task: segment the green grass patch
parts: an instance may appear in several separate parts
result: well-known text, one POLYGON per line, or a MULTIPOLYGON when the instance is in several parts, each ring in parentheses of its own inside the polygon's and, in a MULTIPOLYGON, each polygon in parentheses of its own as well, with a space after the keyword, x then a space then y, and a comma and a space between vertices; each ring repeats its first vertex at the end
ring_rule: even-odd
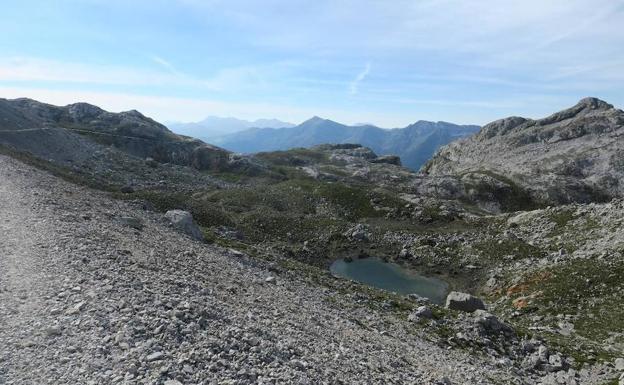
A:
POLYGON ((499 262, 505 257, 510 255, 515 259, 521 259, 531 257, 539 257, 545 255, 545 252, 538 247, 529 244, 519 239, 504 239, 500 240, 494 239, 474 243, 474 248, 484 257, 486 261, 499 262))
MULTIPOLYGON (((575 358, 578 363, 591 362, 589 350, 593 350, 594 360, 611 360, 615 357, 613 353, 604 349, 607 344, 606 340, 615 333, 624 334, 624 307, 620 306, 621 298, 624 293, 624 261, 613 261, 590 259, 577 259, 544 271, 547 275, 546 279, 530 283, 526 291, 530 293, 538 293, 531 305, 534 310, 532 314, 541 315, 552 322, 551 327, 558 329, 557 322, 562 321, 555 316, 562 314, 573 314, 574 332, 569 336, 563 336, 558 333, 543 333, 542 336, 565 353, 575 358)), ((613 344, 624 345, 624 338, 620 337, 613 344)), ((528 326, 527 319, 521 322, 528 326)))
POLYGON ((570 210, 561 210, 556 212, 549 215, 549 220, 555 224, 554 229, 550 232, 549 236, 555 236, 563 234, 565 229, 569 222, 573 221, 576 217, 574 215, 574 211, 570 210))

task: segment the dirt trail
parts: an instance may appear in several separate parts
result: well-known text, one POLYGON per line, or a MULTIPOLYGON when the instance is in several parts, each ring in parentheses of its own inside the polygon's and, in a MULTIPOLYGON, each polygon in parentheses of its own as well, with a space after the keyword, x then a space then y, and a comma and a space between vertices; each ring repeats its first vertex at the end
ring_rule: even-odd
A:
POLYGON ((35 196, 28 192, 26 186, 18 183, 34 173, 9 167, 0 164, 0 331, 0 346, 4 346, 7 356, 0 356, 0 383, 6 381, 7 368, 3 363, 8 361, 17 363, 15 370, 34 373, 40 371, 45 363, 41 359, 47 347, 41 342, 40 333, 45 331, 45 322, 48 317, 44 298, 50 289, 58 285, 59 276, 54 276, 45 261, 47 251, 45 240, 53 231, 33 210, 35 196))

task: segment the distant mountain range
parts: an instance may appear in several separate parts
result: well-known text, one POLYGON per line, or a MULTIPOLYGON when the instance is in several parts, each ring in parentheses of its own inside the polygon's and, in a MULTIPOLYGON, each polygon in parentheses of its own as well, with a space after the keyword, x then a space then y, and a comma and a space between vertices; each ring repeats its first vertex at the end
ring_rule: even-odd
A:
POLYGON ((477 132, 481 127, 474 125, 460 125, 444 122, 419 121, 404 128, 390 129, 383 129, 369 124, 350 126, 317 117, 313 117, 297 126, 278 128, 252 128, 217 138, 213 138, 210 142, 232 151, 246 153, 282 150, 299 147, 308 147, 328 143, 357 143, 371 148, 379 155, 399 155, 404 166, 414 169, 418 169, 433 156, 440 147, 457 139, 465 137, 477 132))
POLYGON ((260 119, 253 121, 244 120, 231 117, 222 117, 210 116, 201 121, 188 123, 178 122, 170 122, 166 123, 167 127, 176 133, 197 138, 209 142, 214 138, 238 132, 252 128, 275 128, 294 127, 295 124, 285 122, 275 119, 260 119))

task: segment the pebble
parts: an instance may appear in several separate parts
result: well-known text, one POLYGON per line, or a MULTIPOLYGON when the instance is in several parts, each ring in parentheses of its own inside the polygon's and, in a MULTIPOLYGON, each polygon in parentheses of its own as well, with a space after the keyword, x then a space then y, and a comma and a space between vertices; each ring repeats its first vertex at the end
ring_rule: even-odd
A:
POLYGON ((165 357, 164 353, 160 352, 154 352, 146 357, 146 360, 149 362, 160 360, 165 357))

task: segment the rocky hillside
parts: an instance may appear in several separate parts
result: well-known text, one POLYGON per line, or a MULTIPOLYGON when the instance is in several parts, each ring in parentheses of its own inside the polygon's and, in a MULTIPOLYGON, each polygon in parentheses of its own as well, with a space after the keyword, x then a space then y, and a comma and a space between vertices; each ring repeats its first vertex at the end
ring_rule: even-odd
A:
POLYGON ((462 126, 444 122, 435 122, 419 121, 406 127, 388 130, 370 125, 348 126, 330 120, 314 117, 295 127, 279 128, 258 128, 240 132, 217 139, 215 143, 235 152, 250 153, 266 151, 286 150, 301 147, 309 147, 322 144, 358 143, 371 149, 381 155, 395 155, 400 157, 406 167, 416 170, 430 158, 440 146, 474 133, 478 130, 478 126, 462 126))
POLYGON ((170 385, 210 383, 250 384, 386 384, 390 383, 469 384, 519 383, 520 377, 488 360, 460 350, 450 351, 429 339, 425 328, 412 324, 403 313, 380 307, 380 301, 363 292, 357 299, 371 301, 371 305, 357 305, 348 284, 328 288, 278 258, 267 262, 234 250, 203 244, 175 231, 159 213, 143 210, 140 205, 115 201, 95 191, 77 187, 0 155, 0 213, 0 384, 66 383, 71 384, 149 383, 170 385))
MULTIPOLYGON (((490 190, 492 199, 515 193, 514 200, 524 200, 524 204, 544 205, 577 202, 600 202, 624 196, 624 150, 624 112, 603 101, 593 98, 585 98, 575 106, 539 120, 511 117, 493 122, 483 127, 477 135, 452 143, 440 150, 424 169, 429 176, 437 177, 438 183, 430 179, 423 182, 424 190, 446 183, 447 194, 468 197, 473 200, 483 201, 489 199, 485 196, 490 190)), ((503 202, 499 199, 497 205, 513 209, 520 208, 519 202, 503 202)))
POLYGON ((82 165, 95 156, 100 156, 111 148, 117 150, 119 158, 123 158, 127 155, 142 159, 149 158, 161 163, 169 163, 201 169, 217 170, 227 168, 229 153, 222 149, 204 143, 196 139, 176 135, 160 124, 136 111, 113 113, 107 112, 95 106, 84 103, 75 103, 62 108, 28 99, 18 99, 12 100, 0 99, 0 145, 10 146, 21 151, 26 151, 40 158, 51 159, 73 165, 82 165))
MULTIPOLYGON (((405 168, 398 157, 381 155, 359 144, 334 144, 242 156, 229 154, 227 169, 204 169, 155 161, 94 139, 97 125, 82 121, 78 130, 65 123, 67 159, 78 159, 85 144, 98 151, 84 162, 67 161, 64 157, 33 156, 32 147, 46 140, 49 130, 22 128, 44 123, 26 119, 39 113, 10 113, 3 133, 32 133, 31 139, 0 148, 0 174, 0 273, 0 311, 0 383, 40 383, 43 375, 48 381, 76 383, 145 382, 170 385, 208 383, 217 379, 239 384, 258 383, 590 384, 613 385, 624 370, 624 314, 617 304, 624 291, 621 277, 624 267, 623 199, 617 198, 605 203, 577 203, 549 207, 522 177, 500 169, 473 169, 438 157, 428 166, 429 175, 405 168), (414 294, 401 295, 332 276, 329 267, 339 259, 346 264, 368 258, 395 263, 396 268, 443 281, 451 292, 445 307, 414 294), (174 230, 188 231, 190 238, 174 230)), ((591 99, 554 119, 582 130, 605 131, 551 144, 577 143, 577 153, 586 143, 579 138, 608 136, 606 125, 621 113, 591 99)), ((514 130, 542 132, 527 121, 509 130, 484 131, 466 143, 474 154, 479 144, 501 141, 514 130)), ((538 187, 560 182, 558 174, 541 170, 538 187)), ((529 175, 539 166, 530 162, 515 165, 529 175)), ((606 165, 604 173, 619 172, 606 165)))

